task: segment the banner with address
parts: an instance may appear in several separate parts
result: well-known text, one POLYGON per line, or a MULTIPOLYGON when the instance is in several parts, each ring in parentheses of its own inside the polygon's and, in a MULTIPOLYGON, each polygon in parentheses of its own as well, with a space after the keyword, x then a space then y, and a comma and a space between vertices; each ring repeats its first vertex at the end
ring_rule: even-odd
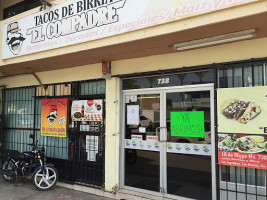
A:
POLYGON ((254 135, 232 134, 218 134, 218 161, 220 165, 243 167, 261 169, 267 170, 267 135, 254 135))
POLYGON ((228 88, 218 89, 217 98, 217 102, 218 128, 218 132, 223 133, 236 133, 259 134, 266 134, 267 132, 267 86, 258 86, 256 87, 248 87, 232 88, 228 88))
POLYGON ((62 137, 66 137, 67 110, 68 106, 67 103, 68 99, 43 99, 41 102, 41 129, 40 131, 42 136, 62 137))
POLYGON ((6 24, 4 24, 2 31, 2 59, 6 59, 22 55, 34 53, 98 39, 148 27, 198 15, 252 2, 256 2, 261 0, 181 0, 100 0, 73 0, 56 6, 52 3, 52 7, 42 11, 6 24))

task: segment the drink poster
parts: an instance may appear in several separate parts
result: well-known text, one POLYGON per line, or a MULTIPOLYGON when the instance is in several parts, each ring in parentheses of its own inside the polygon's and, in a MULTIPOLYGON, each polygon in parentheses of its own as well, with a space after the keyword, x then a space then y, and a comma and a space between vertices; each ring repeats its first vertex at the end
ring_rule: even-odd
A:
POLYGON ((66 137, 67 110, 68 106, 67 103, 68 99, 43 99, 41 102, 41 129, 40 131, 42 136, 62 137, 66 137))
POLYGON ((254 168, 267 170, 267 135, 254 135, 232 134, 218 134, 218 160, 220 165, 234 166, 241 167, 254 168))
POLYGON ((78 100, 72 102, 72 106, 71 113, 72 121, 102 121, 103 119, 103 100, 78 100))

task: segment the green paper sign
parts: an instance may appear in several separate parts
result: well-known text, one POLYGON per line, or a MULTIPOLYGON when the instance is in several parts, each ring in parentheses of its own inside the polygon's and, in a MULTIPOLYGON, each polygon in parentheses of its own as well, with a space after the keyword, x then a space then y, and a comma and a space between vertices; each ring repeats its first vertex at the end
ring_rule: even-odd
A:
POLYGON ((204 120, 204 111, 188 111, 186 112, 171 112, 170 115, 171 136, 194 137, 200 137, 204 138, 205 137, 204 120))

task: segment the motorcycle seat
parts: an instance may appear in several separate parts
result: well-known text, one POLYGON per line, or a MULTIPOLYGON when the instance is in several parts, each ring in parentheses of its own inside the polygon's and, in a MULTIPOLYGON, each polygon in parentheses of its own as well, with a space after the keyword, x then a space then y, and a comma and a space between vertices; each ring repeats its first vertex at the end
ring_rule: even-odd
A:
POLYGON ((15 150, 6 150, 6 156, 8 157, 17 158, 21 158, 21 153, 19 151, 15 150))

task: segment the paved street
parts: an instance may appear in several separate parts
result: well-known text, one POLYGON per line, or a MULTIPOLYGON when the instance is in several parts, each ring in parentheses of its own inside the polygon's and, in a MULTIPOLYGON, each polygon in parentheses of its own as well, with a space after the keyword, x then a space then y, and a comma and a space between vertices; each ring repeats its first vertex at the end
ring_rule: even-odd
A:
POLYGON ((19 184, 16 186, 14 182, 9 183, 3 179, 2 175, 0 175, 0 199, 3 200, 86 200, 111 200, 111 199, 94 195, 65 188, 57 186, 55 186, 52 190, 46 191, 37 191, 31 183, 30 179, 26 181, 26 184, 23 183, 23 181, 19 181, 19 184))

